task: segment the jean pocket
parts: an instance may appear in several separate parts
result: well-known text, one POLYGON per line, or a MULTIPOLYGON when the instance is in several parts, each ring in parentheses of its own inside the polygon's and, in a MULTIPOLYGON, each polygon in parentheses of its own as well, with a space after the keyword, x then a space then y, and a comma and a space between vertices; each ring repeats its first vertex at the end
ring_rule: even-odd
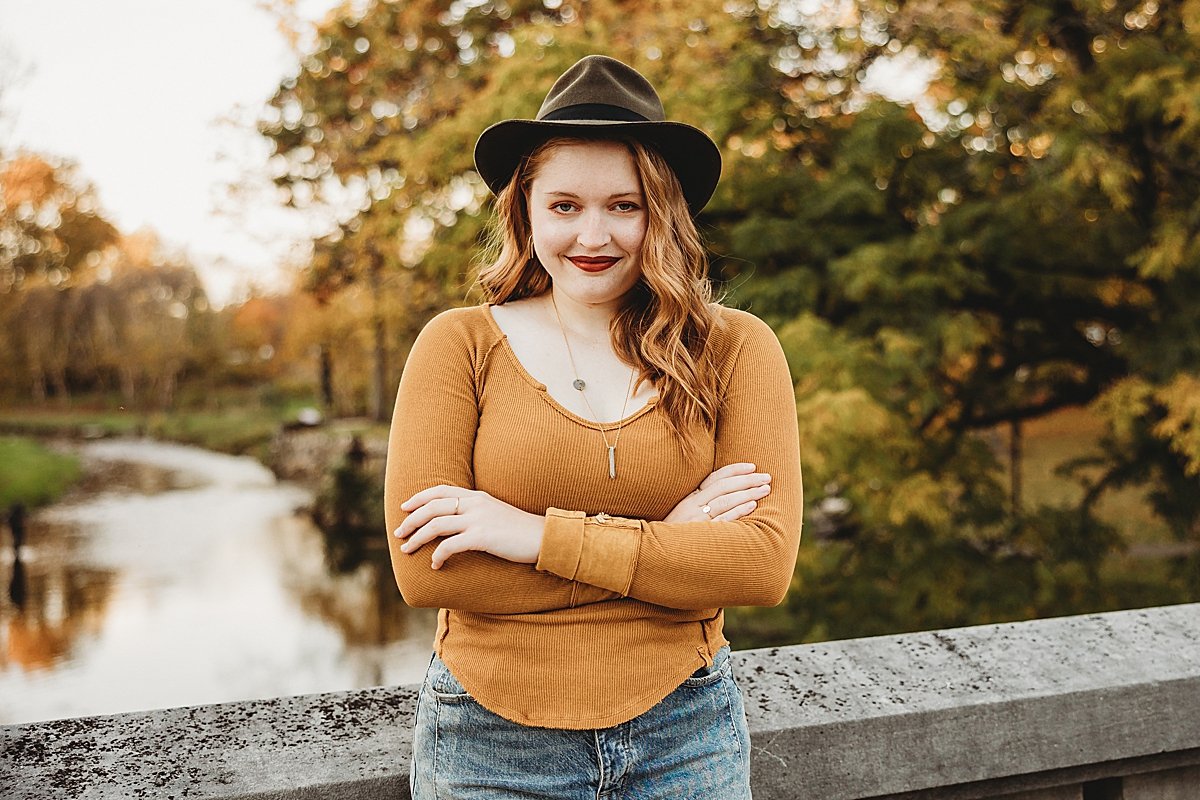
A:
POLYGON ((709 686, 718 682, 731 674, 731 667, 730 650, 727 644, 721 648, 714 656, 712 665, 703 667, 697 670, 683 682, 682 686, 692 688, 699 688, 709 686))
POLYGON ((473 699, 443 661, 435 654, 427 671, 426 682, 431 694, 441 702, 458 702, 469 701, 473 699))

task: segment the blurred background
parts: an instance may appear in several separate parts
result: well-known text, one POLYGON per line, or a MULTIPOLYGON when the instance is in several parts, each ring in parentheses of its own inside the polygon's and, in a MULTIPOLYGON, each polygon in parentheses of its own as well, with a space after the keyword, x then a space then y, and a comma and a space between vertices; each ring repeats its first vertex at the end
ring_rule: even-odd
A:
POLYGON ((634 65, 658 87, 670 116, 708 130, 724 151, 723 183, 699 220, 725 300, 767 319, 781 338, 795 381, 807 501, 805 535, 791 593, 776 609, 729 609, 728 634, 739 649, 1200 600, 1200 0, 907 0, 418 0, 352 3, 231 0, 203 4, 0 0, 0 516, 0 723, 418 680, 428 656, 433 618, 402 606, 384 550, 380 484, 388 415, 408 346, 437 310, 478 301, 470 286, 489 203, 470 159, 475 136, 499 118, 533 117, 550 82, 580 56, 601 51, 634 65))

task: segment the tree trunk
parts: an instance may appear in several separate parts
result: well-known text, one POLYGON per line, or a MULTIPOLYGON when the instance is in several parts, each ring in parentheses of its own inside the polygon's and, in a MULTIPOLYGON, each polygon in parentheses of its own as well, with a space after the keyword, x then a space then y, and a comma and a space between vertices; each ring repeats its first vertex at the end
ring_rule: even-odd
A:
POLYGON ((169 410, 173 408, 177 385, 179 370, 172 365, 168 365, 164 370, 161 376, 159 400, 160 406, 165 410, 169 410))
POLYGON ((333 366, 330 346, 323 342, 319 344, 318 360, 320 395, 323 406, 328 414, 333 412, 333 366))
POLYGON ((118 370, 122 397, 127 405, 133 405, 136 398, 136 383, 134 371, 126 362, 118 370))
POLYGON ((1014 520, 1020 515, 1022 507, 1022 472, 1023 444, 1022 423, 1020 419, 1014 418, 1010 420, 1010 501, 1011 513, 1014 520))
POLYGON ((58 403, 65 406, 70 404, 70 396, 66 379, 65 369, 56 366, 52 369, 50 377, 52 386, 57 397, 58 403))
POLYGON ((374 348, 374 368, 369 403, 369 414, 373 420, 383 422, 388 420, 388 409, 386 380, 387 370, 385 325, 382 311, 381 288, 381 274, 383 263, 383 257, 372 248, 369 276, 372 299, 373 317, 372 321, 374 348))

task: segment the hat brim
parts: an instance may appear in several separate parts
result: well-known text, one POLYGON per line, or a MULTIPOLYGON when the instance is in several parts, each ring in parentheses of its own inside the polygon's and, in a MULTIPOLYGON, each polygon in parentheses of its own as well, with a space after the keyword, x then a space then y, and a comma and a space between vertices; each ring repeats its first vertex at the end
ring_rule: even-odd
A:
POLYGON ((474 153, 476 169, 493 194, 499 194, 512 178, 522 159, 546 141, 561 136, 582 135, 589 137, 610 135, 617 136, 630 136, 654 147, 663 157, 679 179, 686 201, 693 216, 699 213, 711 198, 721 174, 721 154, 715 143, 702 131, 687 124, 674 122, 582 120, 570 121, 551 121, 514 119, 496 123, 485 130, 476 142, 474 153))

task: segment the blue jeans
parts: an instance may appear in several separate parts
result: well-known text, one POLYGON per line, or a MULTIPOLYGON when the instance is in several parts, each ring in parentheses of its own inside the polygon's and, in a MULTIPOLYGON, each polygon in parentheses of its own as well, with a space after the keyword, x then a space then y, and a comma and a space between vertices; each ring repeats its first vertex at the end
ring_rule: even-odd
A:
POLYGON ((530 727, 504 719, 479 705, 463 688, 440 659, 434 656, 420 693, 413 740, 410 782, 413 800, 500 800, 504 798, 553 798, 557 800, 682 800, 697 799, 750 800, 749 771, 750 744, 742 699, 732 675, 728 646, 717 652, 713 666, 700 669, 662 701, 642 715, 614 727, 594 730, 564 730, 530 727))

